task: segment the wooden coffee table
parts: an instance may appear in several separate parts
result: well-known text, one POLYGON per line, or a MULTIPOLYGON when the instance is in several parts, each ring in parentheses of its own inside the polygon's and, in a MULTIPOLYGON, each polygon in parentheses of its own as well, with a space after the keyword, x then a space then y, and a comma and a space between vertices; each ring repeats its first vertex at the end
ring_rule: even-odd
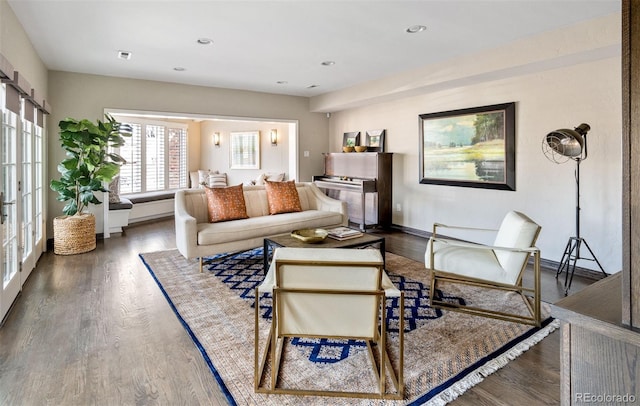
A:
POLYGON ((365 233, 361 236, 354 238, 343 240, 337 240, 327 237, 324 241, 317 243, 305 243, 287 233, 264 239, 264 269, 265 275, 268 270, 271 255, 270 250, 274 250, 279 247, 310 248, 365 248, 377 244, 383 259, 383 264, 385 264, 385 238, 365 233))

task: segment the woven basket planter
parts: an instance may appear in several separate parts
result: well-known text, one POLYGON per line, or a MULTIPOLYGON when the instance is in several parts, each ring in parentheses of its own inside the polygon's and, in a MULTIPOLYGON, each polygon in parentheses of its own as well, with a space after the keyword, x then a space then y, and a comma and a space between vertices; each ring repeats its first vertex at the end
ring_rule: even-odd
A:
POLYGON ((83 253, 91 251, 96 248, 95 217, 92 213, 77 215, 55 217, 53 222, 54 234, 54 253, 58 255, 70 255, 83 253))

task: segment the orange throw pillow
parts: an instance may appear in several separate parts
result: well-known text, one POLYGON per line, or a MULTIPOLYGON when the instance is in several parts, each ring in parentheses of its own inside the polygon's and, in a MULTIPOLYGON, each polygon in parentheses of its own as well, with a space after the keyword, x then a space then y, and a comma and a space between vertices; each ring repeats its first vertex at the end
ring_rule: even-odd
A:
POLYGON ((235 186, 218 188, 205 187, 205 191, 207 198, 208 216, 211 223, 248 218, 246 211, 246 206, 243 191, 243 184, 235 186))
POLYGON ((265 180, 265 186, 270 214, 274 214, 294 212, 298 212, 302 211, 300 200, 294 181, 278 182, 273 182, 265 180))

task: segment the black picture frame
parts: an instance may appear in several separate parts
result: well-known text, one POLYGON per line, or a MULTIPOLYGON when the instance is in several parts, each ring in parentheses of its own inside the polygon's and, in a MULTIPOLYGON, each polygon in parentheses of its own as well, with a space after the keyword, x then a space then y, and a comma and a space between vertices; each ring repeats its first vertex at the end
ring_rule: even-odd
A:
POLYGON ((419 183, 424 184, 431 184, 515 191, 515 102, 419 115, 419 183))
POLYGON ((385 139, 386 129, 380 129, 378 130, 368 130, 366 133, 366 139, 365 144, 368 152, 384 152, 385 147, 385 139))
POLYGON ((343 142, 342 147, 348 146, 352 146, 354 147, 360 145, 360 133, 359 131, 357 132, 345 132, 343 135, 343 142))

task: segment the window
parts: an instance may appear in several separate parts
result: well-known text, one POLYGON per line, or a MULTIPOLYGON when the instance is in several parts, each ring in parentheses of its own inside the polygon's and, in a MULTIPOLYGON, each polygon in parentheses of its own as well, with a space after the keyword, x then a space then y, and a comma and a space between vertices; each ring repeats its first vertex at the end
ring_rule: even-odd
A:
POLYGON ((120 168, 120 193, 125 194, 141 192, 177 189, 187 187, 188 176, 187 165, 187 126, 180 123, 154 122, 128 117, 117 120, 131 124, 133 131, 132 137, 125 138, 125 144, 117 151, 127 162, 120 168))

